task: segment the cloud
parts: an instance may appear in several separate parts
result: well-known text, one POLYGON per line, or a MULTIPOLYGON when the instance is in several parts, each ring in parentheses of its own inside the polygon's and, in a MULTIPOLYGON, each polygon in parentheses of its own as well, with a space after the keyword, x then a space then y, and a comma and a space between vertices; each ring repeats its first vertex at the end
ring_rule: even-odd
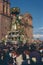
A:
POLYGON ((39 28, 33 30, 34 33, 41 33, 42 32, 43 34, 43 27, 39 27, 39 28))
POLYGON ((34 30, 33 33, 34 33, 33 36, 34 38, 38 38, 43 39, 43 27, 39 27, 39 28, 34 30))
POLYGON ((40 27, 39 30, 42 30, 43 28, 43 27, 40 27))
POLYGON ((43 34, 33 34, 33 37, 36 38, 43 38, 43 34))

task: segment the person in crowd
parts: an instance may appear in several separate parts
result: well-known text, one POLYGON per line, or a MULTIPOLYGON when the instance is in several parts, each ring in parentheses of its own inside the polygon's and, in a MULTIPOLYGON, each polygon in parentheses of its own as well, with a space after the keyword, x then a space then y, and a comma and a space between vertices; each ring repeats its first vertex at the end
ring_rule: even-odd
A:
POLYGON ((30 46, 31 48, 30 52, 31 50, 30 54, 30 58, 32 59, 33 63, 37 64, 41 64, 41 57, 40 53, 36 50, 36 48, 33 44, 30 46))
POLYGON ((0 51, 0 64, 3 65, 3 52, 1 48, 0 51))
POLYGON ((23 54, 23 48, 21 47, 19 47, 16 52, 17 53, 16 62, 17 65, 21 65, 23 61, 22 52, 23 54))
MULTIPOLYGON (((5 54, 4 52, 3 64, 4 65, 11 65, 9 64, 10 60, 8 59, 12 59, 9 55, 8 47, 5 46, 3 50, 4 50, 5 54)), ((11 62, 12 62, 13 61, 11 61, 11 62)))

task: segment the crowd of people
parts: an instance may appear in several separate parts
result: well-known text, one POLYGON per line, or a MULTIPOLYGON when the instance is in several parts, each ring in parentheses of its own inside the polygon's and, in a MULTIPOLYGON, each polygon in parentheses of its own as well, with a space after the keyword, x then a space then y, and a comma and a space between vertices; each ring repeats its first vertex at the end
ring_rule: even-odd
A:
POLYGON ((37 47, 33 44, 28 45, 27 43, 25 44, 22 43, 21 45, 16 44, 12 44, 8 43, 6 45, 2 43, 0 43, 0 65, 37 65, 35 64, 39 65, 43 65, 43 52, 41 50, 41 54, 38 48, 37 50, 37 47))

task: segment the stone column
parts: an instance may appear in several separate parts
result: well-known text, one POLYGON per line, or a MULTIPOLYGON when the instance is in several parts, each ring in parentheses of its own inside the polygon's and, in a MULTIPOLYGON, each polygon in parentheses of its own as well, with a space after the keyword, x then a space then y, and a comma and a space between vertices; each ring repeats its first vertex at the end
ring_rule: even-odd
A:
POLYGON ((3 0, 0 0, 0 13, 3 13, 3 0))

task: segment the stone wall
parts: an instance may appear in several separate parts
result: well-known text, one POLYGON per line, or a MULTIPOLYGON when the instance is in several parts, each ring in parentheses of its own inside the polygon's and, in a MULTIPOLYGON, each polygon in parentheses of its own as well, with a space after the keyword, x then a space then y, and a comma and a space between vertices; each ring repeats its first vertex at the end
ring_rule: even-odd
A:
POLYGON ((32 43, 33 34, 33 30, 32 21, 32 16, 30 14, 26 13, 22 16, 23 18, 22 17, 21 21, 23 25, 21 26, 24 26, 24 32, 25 38, 27 38, 28 43, 32 43))
POLYGON ((7 33, 10 29, 11 25, 10 27, 11 23, 11 17, 9 17, 4 15, 0 15, 0 39, 4 38, 7 33))

